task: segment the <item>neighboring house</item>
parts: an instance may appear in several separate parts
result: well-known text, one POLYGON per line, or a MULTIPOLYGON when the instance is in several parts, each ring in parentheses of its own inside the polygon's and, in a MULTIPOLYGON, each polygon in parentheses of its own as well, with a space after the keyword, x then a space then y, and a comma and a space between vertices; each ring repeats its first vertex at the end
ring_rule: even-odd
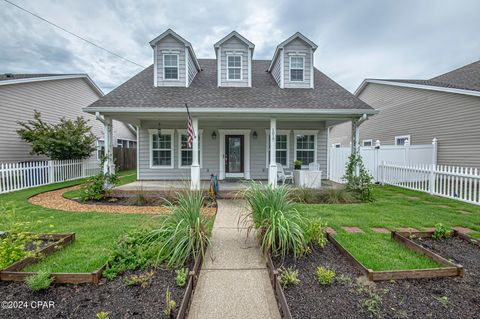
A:
POLYGON ((327 164, 327 127, 348 119, 358 119, 365 114, 372 114, 377 112, 314 67, 314 55, 317 45, 298 32, 278 45, 271 60, 253 60, 254 44, 234 31, 213 45, 217 59, 197 59, 191 43, 169 29, 150 42, 154 55, 154 64, 132 78, 85 109, 89 114, 100 112, 107 127, 111 119, 122 120, 138 127, 139 137, 138 180, 191 180, 192 188, 198 188, 201 180, 208 180, 211 174, 217 174, 220 180, 228 178, 238 178, 268 180, 273 184, 277 177, 277 162, 292 169, 294 160, 301 160, 305 168, 310 163, 318 163, 326 178, 327 164), (189 107, 195 133, 192 149, 188 147, 186 102, 189 107))
MULTIPOLYGON (((0 74, 0 132, 0 162, 13 162, 45 159, 30 154, 31 146, 20 138, 16 132, 20 127, 17 122, 33 119, 34 110, 41 112, 43 120, 49 123, 58 123, 61 117, 72 119, 81 116, 89 120, 88 124, 92 127, 92 132, 97 138, 97 149, 102 149, 104 131, 102 125, 96 120, 94 115, 86 114, 81 110, 104 95, 92 80, 85 74, 0 74)), ((136 139, 133 128, 129 128, 126 124, 116 121, 113 129, 116 143, 123 146, 136 147, 136 139)))
MULTIPOLYGON (((377 139, 383 144, 394 145, 403 145, 408 138, 411 145, 420 144, 430 144, 433 138, 438 138, 438 163, 442 164, 480 168, 480 60, 460 68, 428 80, 393 80, 365 79, 355 93, 358 97, 379 111, 379 114, 363 123, 360 130, 360 142, 366 145, 374 144, 377 139)), ((350 123, 343 123, 332 128, 330 132, 330 145, 337 143, 349 147, 350 123)))

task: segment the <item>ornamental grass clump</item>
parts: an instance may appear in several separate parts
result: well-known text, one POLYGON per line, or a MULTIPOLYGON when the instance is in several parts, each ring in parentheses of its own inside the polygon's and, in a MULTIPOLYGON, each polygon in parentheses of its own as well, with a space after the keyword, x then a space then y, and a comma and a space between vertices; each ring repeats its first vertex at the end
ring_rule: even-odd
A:
POLYGON ((272 255, 279 255, 283 257, 289 253, 293 253, 295 257, 302 254, 309 248, 305 234, 305 221, 299 212, 293 207, 293 203, 290 199, 292 190, 289 186, 284 185, 274 188, 271 186, 253 182, 243 195, 247 202, 251 211, 243 216, 242 222, 248 225, 248 234, 256 227, 263 251, 272 253, 272 255), (250 223, 250 218, 254 223, 250 223))
POLYGON ((195 259, 200 255, 204 256, 207 247, 210 243, 209 235, 207 230, 209 221, 208 217, 202 215, 201 210, 206 199, 200 191, 187 191, 183 192, 178 192, 175 204, 170 203, 167 205, 172 213, 165 219, 160 228, 150 231, 144 239, 153 255, 154 264, 165 264, 170 267, 183 266, 188 259, 192 257, 195 259))

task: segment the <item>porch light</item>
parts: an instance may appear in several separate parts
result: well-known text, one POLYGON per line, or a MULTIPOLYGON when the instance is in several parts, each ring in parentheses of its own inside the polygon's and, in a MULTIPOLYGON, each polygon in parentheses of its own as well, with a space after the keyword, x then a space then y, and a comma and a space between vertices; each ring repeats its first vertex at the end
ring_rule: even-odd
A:
POLYGON ((257 139, 258 135, 256 131, 254 131, 253 134, 253 138, 256 139, 257 139))
POLYGON ((217 137, 217 135, 215 131, 213 131, 211 136, 214 141, 217 137))

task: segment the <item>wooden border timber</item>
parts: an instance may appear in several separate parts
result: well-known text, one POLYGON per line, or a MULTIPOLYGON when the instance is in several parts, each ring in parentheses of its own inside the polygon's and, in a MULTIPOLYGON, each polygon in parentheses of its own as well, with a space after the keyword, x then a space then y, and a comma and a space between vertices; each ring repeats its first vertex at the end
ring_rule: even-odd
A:
POLYGON ((480 246, 480 238, 476 238, 472 237, 467 234, 458 232, 457 230, 453 230, 453 236, 456 237, 457 237, 470 243, 475 245, 480 246))
POLYGON ((270 280, 274 291, 278 306, 282 316, 282 318, 287 319, 293 319, 285 296, 283 289, 281 285, 278 271, 276 270, 271 257, 270 253, 266 254, 267 263, 267 267, 269 274, 270 280))
POLYGON ((203 261, 203 256, 204 255, 200 254, 195 261, 194 265, 193 270, 189 272, 187 286, 182 300, 179 309, 176 319, 183 319, 187 317, 188 312, 193 294, 198 280, 198 278, 203 261))
POLYGON ((464 271, 463 266, 457 265, 434 253, 421 246, 404 236, 405 235, 414 235, 418 237, 421 235, 425 237, 434 232, 392 232, 392 239, 396 240, 405 245, 409 249, 418 252, 435 261, 445 266, 444 268, 415 269, 411 270, 376 271, 367 268, 351 254, 335 239, 331 236, 327 235, 328 240, 336 246, 339 250, 351 263, 365 274, 369 280, 374 281, 396 280, 403 279, 411 279, 430 278, 464 276, 464 271))

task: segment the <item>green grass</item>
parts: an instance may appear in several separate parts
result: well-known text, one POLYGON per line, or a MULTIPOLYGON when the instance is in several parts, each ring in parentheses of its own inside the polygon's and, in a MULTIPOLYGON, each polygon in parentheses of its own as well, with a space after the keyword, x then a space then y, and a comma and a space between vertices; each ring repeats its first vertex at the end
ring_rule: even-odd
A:
MULTIPOLYGON (((36 232, 76 232, 76 240, 71 244, 49 256, 39 263, 28 267, 26 271, 34 271, 45 269, 51 272, 92 272, 104 264, 111 249, 119 237, 128 231, 142 226, 153 225, 158 225, 164 217, 158 216, 125 214, 93 213, 69 212, 45 208, 27 203, 28 198, 39 193, 79 184, 83 180, 76 180, 39 187, 6 194, 0 195, 0 202, 12 202, 16 209, 16 220, 28 222, 32 225, 30 230, 36 232), (39 219, 43 223, 37 223, 39 219)), ((119 173, 122 176, 131 175, 132 171, 119 173)), ((126 181, 126 177, 122 181, 126 181)))
POLYGON ((336 239, 367 268, 375 271, 390 270, 427 269, 428 268, 439 268, 443 266, 432 260, 418 253, 408 249, 402 244, 392 239, 389 234, 365 233, 353 234, 343 233, 339 233, 333 236, 336 239))

